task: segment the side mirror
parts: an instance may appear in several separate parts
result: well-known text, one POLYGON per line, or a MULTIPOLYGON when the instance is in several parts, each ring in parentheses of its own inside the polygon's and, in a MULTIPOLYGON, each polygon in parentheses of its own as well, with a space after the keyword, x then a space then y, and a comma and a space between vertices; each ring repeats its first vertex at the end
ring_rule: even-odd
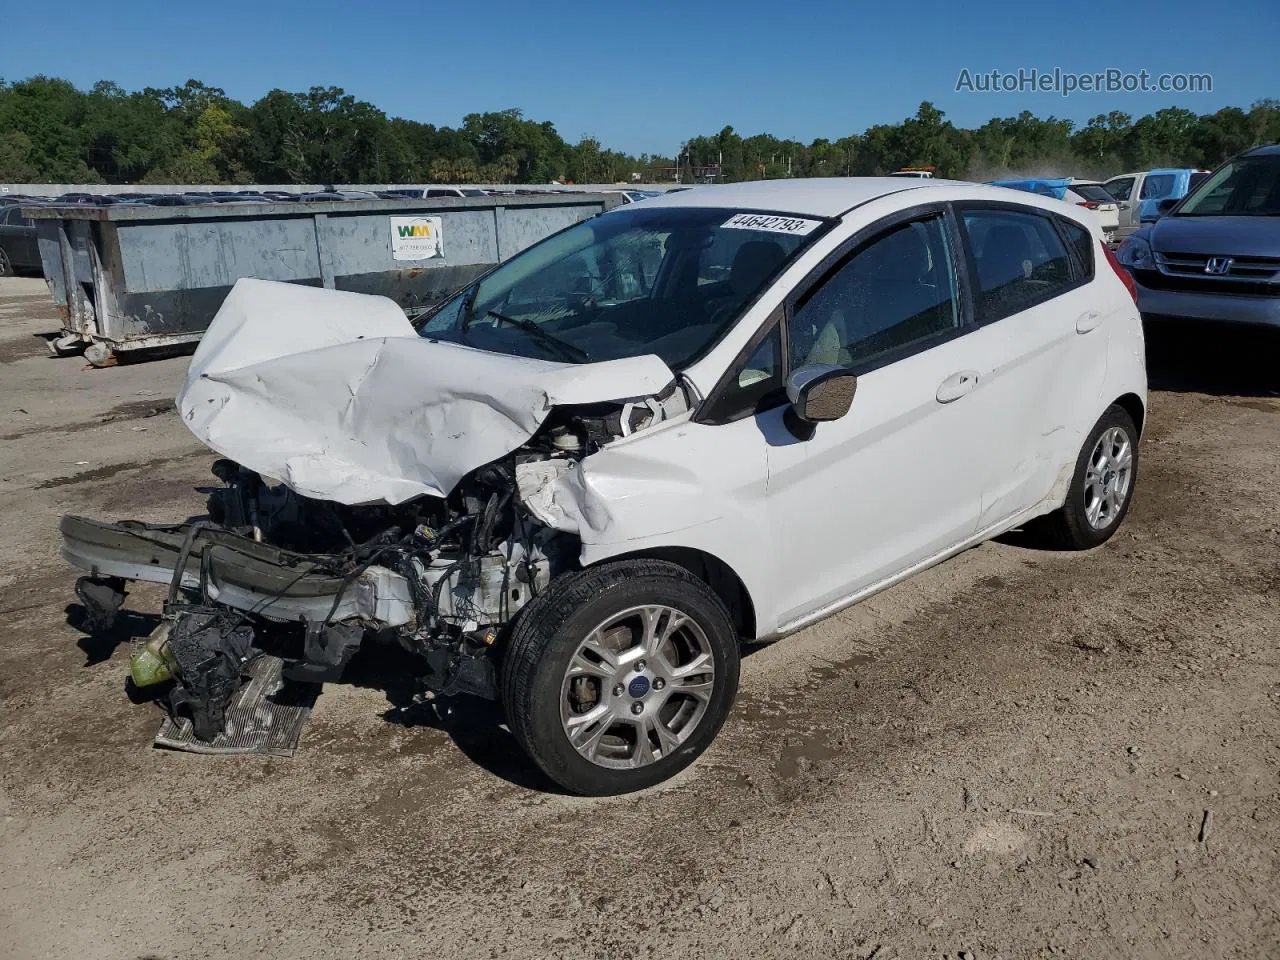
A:
POLYGON ((793 370, 787 380, 786 389, 790 405, 784 416, 788 427, 798 439, 807 440, 812 436, 817 423, 837 420, 849 412, 857 387, 857 377, 845 368, 832 364, 809 364, 793 370))
POLYGON ((1162 217, 1170 212, 1179 202, 1179 198, 1167 198, 1159 201, 1156 207, 1157 214, 1162 217))

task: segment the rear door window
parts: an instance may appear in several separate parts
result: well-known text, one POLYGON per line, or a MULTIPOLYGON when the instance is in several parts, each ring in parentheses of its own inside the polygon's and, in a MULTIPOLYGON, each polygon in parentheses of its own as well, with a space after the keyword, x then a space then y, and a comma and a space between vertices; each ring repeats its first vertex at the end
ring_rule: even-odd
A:
POLYGON ((1076 283, 1066 246, 1049 216, 1035 212, 1004 209, 962 209, 961 219, 974 266, 976 311, 979 322, 990 322, 1018 313, 1064 292, 1076 283))

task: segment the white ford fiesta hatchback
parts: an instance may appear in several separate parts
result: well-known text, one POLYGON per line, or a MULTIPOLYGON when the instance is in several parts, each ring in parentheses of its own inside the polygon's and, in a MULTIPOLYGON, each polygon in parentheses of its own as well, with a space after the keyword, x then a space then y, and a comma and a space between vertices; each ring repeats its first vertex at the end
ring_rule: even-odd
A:
POLYGON ((779 638, 983 540, 1028 523, 1063 549, 1093 548, 1115 533, 1133 496, 1146 399, 1143 337, 1130 282, 1104 246, 1092 213, 1054 200, 966 183, 886 178, 766 182, 695 189, 650 199, 576 224, 501 264, 413 326, 391 300, 245 279, 234 288, 195 356, 177 405, 188 427, 222 456, 206 519, 168 526, 63 518, 64 556, 90 573, 76 587, 94 623, 109 623, 129 578, 170 582, 171 600, 134 680, 166 680, 170 707, 210 743, 222 736, 244 665, 291 635, 282 674, 293 683, 335 681, 361 643, 392 640, 416 656, 424 693, 481 695, 501 701, 510 731, 547 776, 573 792, 613 795, 658 783, 690 764, 715 738, 736 696, 741 642, 779 638))

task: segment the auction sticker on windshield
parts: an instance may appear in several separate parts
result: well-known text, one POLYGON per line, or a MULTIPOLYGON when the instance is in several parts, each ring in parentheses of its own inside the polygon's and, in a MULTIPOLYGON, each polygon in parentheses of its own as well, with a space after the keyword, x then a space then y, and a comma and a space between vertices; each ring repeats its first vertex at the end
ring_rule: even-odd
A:
POLYGON ((391 216, 390 221, 393 259, 398 261, 423 260, 443 256, 442 241, 442 218, 438 216, 426 217, 405 217, 391 216))
POLYGON ((723 224, 724 228, 753 230, 798 235, 805 235, 811 232, 821 224, 820 220, 774 215, 741 213, 735 215, 723 224))

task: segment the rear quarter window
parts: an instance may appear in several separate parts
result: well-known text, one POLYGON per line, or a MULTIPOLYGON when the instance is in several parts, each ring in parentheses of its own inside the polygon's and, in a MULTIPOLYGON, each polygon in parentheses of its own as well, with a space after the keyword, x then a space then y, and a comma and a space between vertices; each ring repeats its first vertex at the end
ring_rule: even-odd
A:
POLYGON ((1058 224, 1076 260, 1078 278, 1087 281, 1094 277, 1094 250, 1096 245, 1092 234, 1084 227, 1066 218, 1058 218, 1058 224))

